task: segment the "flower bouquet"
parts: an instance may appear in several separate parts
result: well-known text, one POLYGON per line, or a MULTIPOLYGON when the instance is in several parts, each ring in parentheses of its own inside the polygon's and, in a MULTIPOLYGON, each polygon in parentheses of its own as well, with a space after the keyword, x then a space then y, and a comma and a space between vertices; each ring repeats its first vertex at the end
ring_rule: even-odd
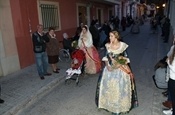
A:
POLYGON ((113 58, 112 61, 112 68, 115 69, 116 69, 123 65, 126 65, 128 62, 127 58, 123 56, 119 55, 119 56, 113 58))

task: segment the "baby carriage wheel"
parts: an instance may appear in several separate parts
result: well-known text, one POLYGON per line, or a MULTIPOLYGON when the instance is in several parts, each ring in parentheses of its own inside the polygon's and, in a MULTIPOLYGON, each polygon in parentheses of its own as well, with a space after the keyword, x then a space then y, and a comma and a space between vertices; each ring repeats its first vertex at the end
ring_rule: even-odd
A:
POLYGON ((68 50, 65 49, 61 49, 59 52, 59 60, 65 62, 69 62, 71 58, 68 50))
POLYGON ((80 84, 79 83, 79 79, 77 75, 76 81, 76 85, 80 84))
POLYGON ((71 76, 64 76, 66 77, 65 82, 66 85, 71 78, 71 76))

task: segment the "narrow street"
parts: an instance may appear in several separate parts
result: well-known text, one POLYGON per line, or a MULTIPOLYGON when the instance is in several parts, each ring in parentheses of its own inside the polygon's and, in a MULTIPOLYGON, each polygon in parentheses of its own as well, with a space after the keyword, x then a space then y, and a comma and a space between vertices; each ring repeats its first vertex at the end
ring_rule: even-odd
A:
MULTIPOLYGON (((128 27, 126 32, 121 32, 122 36, 126 36, 122 39, 129 45, 128 53, 131 63, 131 67, 135 76, 137 91, 139 103, 139 107, 132 110, 128 115, 161 115, 161 103, 164 98, 162 96, 160 92, 164 90, 159 90, 155 88, 152 78, 152 76, 154 73, 154 66, 159 58, 162 58, 162 55, 158 53, 158 49, 159 45, 162 41, 159 34, 152 34, 150 30, 150 26, 148 22, 140 27, 140 34, 131 34, 128 27), (159 100, 154 97, 158 95, 159 100), (153 110, 156 109, 156 112, 153 110)), ((43 97, 33 102, 28 106, 20 112, 20 115, 111 115, 111 113, 103 110, 98 110, 95 104, 95 93, 96 89, 97 81, 99 74, 94 75, 86 75, 80 78, 80 82, 78 86, 76 86, 74 81, 72 81, 68 84, 65 85, 64 80, 56 87, 43 97)), ((59 65, 62 65, 60 61, 59 65)), ((104 53, 101 51, 102 55, 104 53)))

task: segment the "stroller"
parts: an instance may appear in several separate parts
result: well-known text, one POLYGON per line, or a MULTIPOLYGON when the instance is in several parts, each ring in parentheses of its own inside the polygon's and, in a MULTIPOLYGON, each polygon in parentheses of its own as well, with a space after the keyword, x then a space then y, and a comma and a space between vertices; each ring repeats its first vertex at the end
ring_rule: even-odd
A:
POLYGON ((71 63, 71 68, 67 69, 66 74, 65 82, 66 84, 68 80, 74 80, 76 81, 76 85, 78 85, 79 81, 79 77, 84 71, 85 54, 84 51, 80 50, 81 49, 77 49, 71 53, 72 62, 71 63))

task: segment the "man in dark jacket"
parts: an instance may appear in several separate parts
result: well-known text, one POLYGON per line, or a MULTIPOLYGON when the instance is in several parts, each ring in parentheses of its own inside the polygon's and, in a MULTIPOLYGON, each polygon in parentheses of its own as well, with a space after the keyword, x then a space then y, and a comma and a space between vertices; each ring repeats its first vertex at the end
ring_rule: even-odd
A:
POLYGON ((170 20, 171 19, 167 18, 166 17, 165 22, 163 25, 164 37, 164 43, 167 43, 169 38, 170 24, 170 20))
POLYGON ((92 34, 93 44, 96 48, 98 48, 99 38, 99 30, 95 27, 95 23, 96 24, 98 20, 94 21, 92 21, 89 29, 90 33, 92 34))
POLYGON ((111 30, 111 29, 107 21, 105 21, 101 29, 101 31, 104 31, 107 37, 106 38, 104 41, 103 46, 103 48, 108 41, 109 43, 109 34, 111 30))
POLYGON ((45 34, 44 36, 43 30, 43 26, 42 25, 38 25, 37 27, 37 31, 33 33, 32 37, 33 45, 33 50, 35 54, 35 57, 37 68, 38 73, 42 81, 44 78, 44 76, 50 76, 51 74, 47 72, 48 62, 48 58, 46 52, 46 42, 49 42, 48 36, 47 38, 45 34))

